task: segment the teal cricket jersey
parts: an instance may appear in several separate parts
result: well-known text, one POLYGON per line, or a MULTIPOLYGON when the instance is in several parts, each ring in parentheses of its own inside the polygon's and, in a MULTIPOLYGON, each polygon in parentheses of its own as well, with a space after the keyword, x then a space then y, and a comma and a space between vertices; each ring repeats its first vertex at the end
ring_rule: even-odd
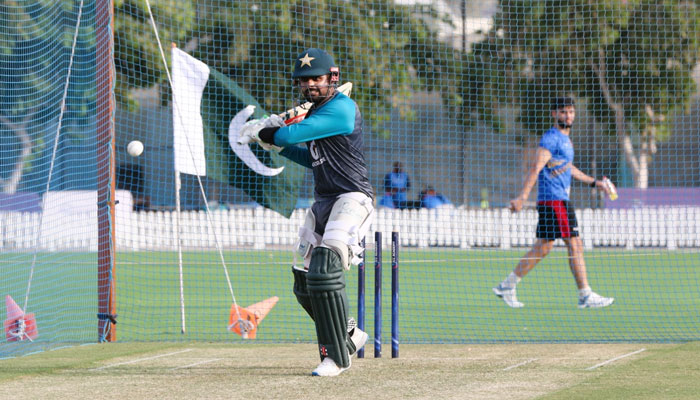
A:
POLYGON ((301 165, 312 168, 315 182, 315 198, 318 200, 334 198, 344 193, 361 192, 374 199, 373 190, 368 177, 368 173, 363 153, 363 121, 357 104, 346 95, 336 92, 332 98, 319 105, 312 106, 304 120, 292 125, 280 128, 274 135, 275 145, 285 148, 280 154, 301 165), (306 148, 294 146, 305 142, 306 148))

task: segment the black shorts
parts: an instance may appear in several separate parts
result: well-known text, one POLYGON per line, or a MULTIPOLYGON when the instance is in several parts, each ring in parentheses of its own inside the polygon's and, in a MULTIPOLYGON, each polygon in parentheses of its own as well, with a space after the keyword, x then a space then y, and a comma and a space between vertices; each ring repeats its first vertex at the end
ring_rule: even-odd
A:
POLYGON ((553 240, 559 238, 563 238, 578 237, 579 235, 576 217, 574 207, 570 206, 568 201, 560 200, 551 200, 547 201, 537 201, 537 209, 539 217, 535 236, 539 239, 544 239, 553 240))

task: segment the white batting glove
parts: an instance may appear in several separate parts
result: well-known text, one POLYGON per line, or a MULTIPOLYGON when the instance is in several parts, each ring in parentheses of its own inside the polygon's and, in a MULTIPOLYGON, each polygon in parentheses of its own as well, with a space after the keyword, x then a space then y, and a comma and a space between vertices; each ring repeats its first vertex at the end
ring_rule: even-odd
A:
POLYGON ((283 118, 278 115, 274 114, 270 116, 261 120, 265 122, 265 127, 282 127, 286 126, 286 125, 283 118))
POLYGON ((272 115, 272 116, 259 119, 254 119, 246 122, 241 128, 239 132, 239 144, 244 144, 252 142, 262 143, 258 135, 260 130, 271 127, 281 127, 285 126, 284 120, 277 115, 272 115))
MULTIPOLYGON (((267 151, 273 151, 280 152, 283 148, 266 143, 259 139, 259 134, 260 130, 270 127, 281 127, 285 126, 284 120, 279 115, 273 115, 269 117, 267 116, 260 119, 254 119, 246 122, 239 128, 239 136, 237 140, 237 144, 248 144, 252 142, 256 142, 267 151)), ((253 114, 254 106, 248 106, 250 109, 246 117, 253 114)))
MULTIPOLYGON (((263 128, 281 127, 285 126, 284 120, 279 116, 274 114, 268 117, 266 116, 261 119, 259 123, 263 125, 263 128)), ((284 148, 267 143, 259 139, 259 129, 252 139, 256 142, 267 151, 274 151, 279 152, 284 148)))
POLYGON ((258 137, 259 131, 266 127, 264 120, 257 119, 253 119, 246 122, 240 129, 239 133, 239 137, 237 141, 240 144, 247 144, 253 142, 260 142, 259 135, 258 137))
MULTIPOLYGON (((260 120, 265 125, 264 128, 277 127, 281 127, 286 126, 283 119, 279 115, 274 114, 269 117, 266 117, 260 120)), ((270 144, 269 144, 258 139, 258 143, 267 151, 275 151, 279 153, 284 148, 270 144)))

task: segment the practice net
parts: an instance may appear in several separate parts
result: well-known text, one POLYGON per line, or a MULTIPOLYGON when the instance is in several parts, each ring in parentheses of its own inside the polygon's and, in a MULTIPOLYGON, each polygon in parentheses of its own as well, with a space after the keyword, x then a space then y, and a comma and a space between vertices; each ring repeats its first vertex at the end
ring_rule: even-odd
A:
MULTIPOLYGON (((2 0, 0 6, 0 291, 6 306, 0 358, 66 345, 102 341, 244 341, 235 322, 248 310, 260 317, 254 340, 268 343, 315 342, 314 325, 294 298, 291 268, 298 231, 314 198, 312 171, 254 144, 242 146, 229 142, 232 121, 249 105, 256 105, 252 118, 285 111, 304 102, 290 79, 295 60, 306 48, 326 49, 340 68, 340 83, 352 83, 351 97, 359 105, 364 121, 364 153, 375 194, 376 215, 365 242, 367 332, 373 336, 375 231, 384 234, 383 333, 391 332, 390 232, 399 232, 401 343, 582 342, 699 341, 700 269, 700 90, 700 8, 691 1, 400 0, 228 1, 147 0, 36 0, 20 2, 2 0), (570 137, 575 151, 574 176, 607 177, 618 186, 616 201, 574 178, 569 195, 576 212, 588 279, 593 291, 616 300, 609 308, 581 309, 566 242, 556 239, 553 250, 516 287, 523 308, 511 308, 493 292, 535 243, 537 184, 517 214, 507 207, 520 194, 544 133, 554 125, 550 101, 565 95, 575 100, 576 114, 570 137), (126 152, 133 140, 143 143, 142 154, 126 152)), ((357 316, 358 268, 346 273, 351 315, 357 316)))

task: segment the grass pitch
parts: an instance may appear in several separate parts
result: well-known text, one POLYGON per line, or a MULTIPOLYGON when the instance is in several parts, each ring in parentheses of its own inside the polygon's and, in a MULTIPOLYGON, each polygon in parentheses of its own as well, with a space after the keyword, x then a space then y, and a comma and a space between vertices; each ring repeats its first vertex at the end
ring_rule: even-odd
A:
POLYGON ((353 358, 353 368, 335 378, 310 377, 310 372, 318 362, 314 346, 309 344, 264 345, 181 343, 117 343, 88 345, 50 351, 18 358, 0 360, 0 398, 11 398, 21 393, 28 398, 61 399, 126 398, 133 400, 161 398, 176 399, 292 399, 296 398, 357 399, 640 399, 696 399, 700 389, 700 342, 680 344, 510 344, 488 345, 404 345, 400 359, 353 358))
MULTIPOLYGON (((597 292, 617 298, 613 306, 595 311, 576 308, 576 293, 564 250, 555 250, 517 288, 525 309, 510 309, 490 291, 513 267, 525 250, 404 249, 400 252, 400 358, 392 360, 385 344, 382 359, 372 359, 372 345, 365 346, 366 359, 354 359, 353 367, 338 378, 327 379, 308 376, 317 363, 313 326, 292 295, 289 251, 243 251, 223 253, 237 302, 244 306, 275 295, 281 300, 259 327, 257 341, 245 341, 225 330, 232 298, 216 252, 186 252, 183 256, 183 277, 187 330, 181 333, 178 256, 171 252, 118 252, 116 261, 117 343, 97 344, 97 313, 96 254, 74 253, 38 254, 26 311, 36 314, 40 337, 34 343, 0 342, 0 399, 26 393, 29 398, 76 399, 112 396, 133 400, 158 398, 259 399, 317 398, 338 399, 503 399, 640 398, 695 399, 700 391, 699 295, 700 261, 696 252, 653 249, 638 251, 598 249, 586 253, 590 281, 597 292)), ((0 294, 12 296, 23 307, 32 255, 23 253, 0 254, 0 294)), ((385 250, 383 281, 383 341, 387 344, 390 331, 390 261, 385 250)), ((368 252, 366 330, 373 336, 373 251, 368 252)), ((352 312, 356 309, 357 269, 347 273, 348 291, 352 312)))

